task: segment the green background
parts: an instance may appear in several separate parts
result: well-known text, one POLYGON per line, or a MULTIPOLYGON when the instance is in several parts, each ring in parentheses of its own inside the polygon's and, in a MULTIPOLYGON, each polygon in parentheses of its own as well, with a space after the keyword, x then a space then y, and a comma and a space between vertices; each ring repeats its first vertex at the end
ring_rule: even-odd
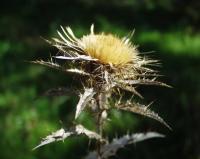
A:
MULTIPOLYGON (((84 0, 65 1, 45 0, 13 0, 11 1, 2 1, 0 5, 0 61, 1 65, 0 70, 0 159, 7 159, 78 159, 87 154, 88 150, 93 147, 93 143, 89 144, 88 140, 83 137, 77 137, 71 138, 63 142, 54 143, 33 151, 31 149, 40 142, 41 138, 62 127, 67 127, 71 125, 71 121, 74 117, 75 106, 79 97, 69 95, 61 97, 44 97, 42 95, 46 90, 60 86, 65 87, 78 84, 70 75, 44 67, 28 63, 27 61, 42 59, 46 59, 57 51, 49 46, 42 38, 49 38, 56 35, 56 30, 63 26, 70 26, 78 37, 88 33, 90 25, 94 23, 96 32, 110 32, 123 37, 135 28, 135 33, 132 40, 134 44, 139 45, 140 52, 156 51, 149 56, 160 60, 162 64, 162 68, 158 68, 161 73, 165 75, 161 80, 173 86, 173 89, 149 86, 138 88, 145 98, 144 103, 147 104, 155 99, 152 109, 159 113, 172 127, 174 131, 170 131, 157 122, 134 114, 118 112, 113 111, 110 116, 113 119, 107 129, 110 137, 115 137, 127 132, 132 133, 136 132, 157 131, 166 135, 166 139, 155 139, 128 146, 124 149, 119 151, 116 158, 131 159, 129 158, 168 159, 185 159, 200 159, 200 50, 200 32, 198 23, 200 20, 200 2, 197 0, 165 0, 156 1, 152 0, 126 0, 122 1, 114 0, 108 1, 104 0, 100 1, 84 0)), ((88 114, 83 114, 80 119, 90 129, 94 129, 94 123, 90 118, 88 114)))

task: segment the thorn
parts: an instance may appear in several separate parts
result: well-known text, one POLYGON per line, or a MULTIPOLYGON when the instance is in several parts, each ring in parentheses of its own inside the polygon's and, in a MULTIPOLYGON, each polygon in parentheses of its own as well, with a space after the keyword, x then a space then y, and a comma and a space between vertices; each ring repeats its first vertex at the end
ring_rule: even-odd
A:
POLYGON ((156 100, 152 101, 145 107, 148 108, 155 102, 155 101, 156 100))

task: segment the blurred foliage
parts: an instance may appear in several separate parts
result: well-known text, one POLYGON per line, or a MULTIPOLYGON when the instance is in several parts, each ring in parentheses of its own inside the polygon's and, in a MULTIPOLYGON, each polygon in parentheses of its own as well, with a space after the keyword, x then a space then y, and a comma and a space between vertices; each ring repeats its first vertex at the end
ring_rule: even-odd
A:
MULTIPOLYGON (((200 35, 199 28, 200 14, 199 10, 200 4, 198 0, 164 0, 160 1, 148 0, 126 0, 122 1, 114 0, 108 1, 104 0, 100 1, 86 0, 66 1, 62 0, 58 1, 52 0, 15 0, 11 1, 2 1, 0 7, 0 77, 1 81, 0 86, 0 143, 0 159, 25 159, 46 158, 50 159, 57 158, 64 158, 77 159, 86 154, 91 146, 88 142, 86 138, 75 138, 71 139, 44 147, 35 151, 30 150, 39 143, 40 139, 55 130, 61 127, 67 127, 72 124, 70 122, 74 115, 74 105, 76 104, 78 97, 68 95, 63 97, 44 97, 43 94, 46 90, 60 86, 67 86, 76 85, 78 81, 70 76, 44 67, 34 65, 26 62, 40 58, 45 59, 49 57, 55 50, 47 45, 41 37, 48 38, 56 35, 56 31, 60 25, 70 25, 78 36, 89 32, 89 26, 94 22, 97 33, 99 31, 111 32, 120 36, 126 35, 135 28, 136 31, 133 37, 133 42, 139 45, 139 50, 143 53, 150 51, 156 51, 148 55, 161 60, 162 66, 159 70, 166 76, 161 79, 174 86, 174 89, 169 89, 150 87, 140 87, 139 90, 144 96, 147 103, 156 99, 153 109, 159 113, 173 128, 173 132, 169 132, 158 123, 129 113, 120 113, 113 111, 110 115, 113 120, 105 127, 110 137, 119 135, 129 130, 129 132, 155 130, 164 133, 167 137, 163 140, 158 139, 141 143, 119 152, 119 156, 125 159, 134 158, 164 158, 177 158, 200 159, 200 127, 199 123, 200 119, 200 76, 199 72, 200 68, 200 35)), ((82 114, 80 119, 88 128, 93 129, 95 125, 92 121, 88 120, 90 118, 88 114, 82 114)))

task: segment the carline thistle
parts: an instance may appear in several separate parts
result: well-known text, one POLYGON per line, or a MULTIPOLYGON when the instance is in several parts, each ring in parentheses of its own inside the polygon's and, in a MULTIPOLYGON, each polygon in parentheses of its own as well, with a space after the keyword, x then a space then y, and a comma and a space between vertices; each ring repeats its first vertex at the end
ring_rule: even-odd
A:
POLYGON ((58 31, 59 38, 52 38, 52 40, 47 42, 58 49, 60 52, 49 61, 38 60, 32 62, 54 68, 69 73, 73 73, 80 76, 80 82, 82 83, 83 87, 82 93, 79 94, 79 100, 76 107, 75 118, 75 124, 77 119, 82 112, 90 109, 90 112, 94 114, 94 119, 97 124, 95 132, 87 129, 82 125, 77 123, 77 125, 73 126, 67 130, 63 128, 44 138, 39 145, 34 148, 36 148, 55 141, 63 140, 72 135, 80 135, 82 134, 97 140, 97 147, 96 151, 91 152, 84 158, 89 159, 101 158, 103 159, 115 155, 118 149, 122 148, 128 144, 134 143, 143 140, 154 137, 163 137, 163 135, 156 132, 140 133, 122 136, 122 138, 114 139, 110 142, 106 140, 106 137, 103 133, 104 123, 107 122, 108 112, 113 109, 127 111, 139 114, 156 120, 163 124, 171 130, 170 126, 156 113, 149 108, 150 104, 146 106, 138 103, 131 99, 123 102, 123 96, 121 92, 130 92, 134 95, 143 98, 143 97, 136 89, 137 86, 142 85, 153 85, 169 87, 170 86, 157 80, 159 76, 158 72, 150 67, 158 64, 158 61, 146 57, 142 57, 137 49, 137 47, 131 43, 132 34, 122 38, 112 34, 100 33, 94 33, 94 25, 91 25, 90 34, 82 36, 81 38, 77 38, 69 27, 61 27, 61 31, 58 31), (118 95, 120 98, 111 104, 113 94, 118 95), (58 58, 60 60, 64 60, 64 63, 57 62, 58 58))

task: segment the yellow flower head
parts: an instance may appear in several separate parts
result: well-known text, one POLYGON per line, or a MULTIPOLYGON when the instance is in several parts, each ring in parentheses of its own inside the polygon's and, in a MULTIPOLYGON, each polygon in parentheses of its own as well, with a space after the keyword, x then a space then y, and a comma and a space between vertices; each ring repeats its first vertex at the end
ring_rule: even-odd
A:
POLYGON ((58 31, 59 36, 61 37, 62 41, 58 39, 54 39, 55 44, 53 45, 55 46, 60 50, 64 52, 67 52, 69 56, 73 55, 74 56, 85 55, 97 60, 100 63, 105 64, 109 64, 116 67, 122 66, 129 63, 133 63, 135 62, 133 61, 138 59, 138 52, 135 46, 130 43, 130 39, 128 37, 120 38, 114 35, 110 34, 98 33, 100 34, 94 34, 93 28, 92 24, 90 34, 86 35, 79 39, 75 37, 71 29, 68 26, 65 30, 62 26, 61 28, 64 34, 62 34, 58 31))
POLYGON ((94 58, 99 60, 102 63, 107 64, 111 64, 117 66, 129 63, 135 59, 137 55, 137 51, 135 47, 131 45, 131 43, 127 40, 129 39, 121 39, 111 34, 106 35, 102 33, 103 34, 91 34, 84 36, 80 39, 80 45, 83 49, 86 54, 94 58))

